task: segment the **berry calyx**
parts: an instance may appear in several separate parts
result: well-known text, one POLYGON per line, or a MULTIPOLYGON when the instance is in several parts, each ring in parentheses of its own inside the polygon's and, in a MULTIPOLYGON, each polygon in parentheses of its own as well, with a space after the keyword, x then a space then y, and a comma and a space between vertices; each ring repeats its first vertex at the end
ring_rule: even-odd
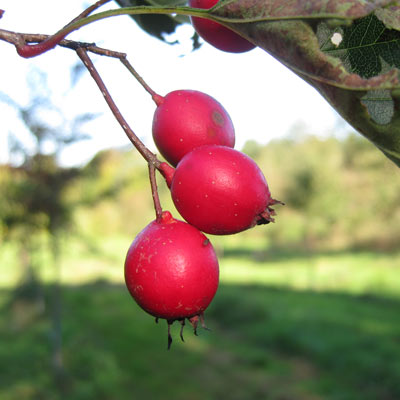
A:
MULTIPOLYGON (((196 17, 191 17, 191 21, 194 28, 199 35, 201 37, 207 42, 218 49, 226 52, 239 53, 250 51, 256 47, 255 45, 233 31, 216 22, 204 18, 196 17)), ((219 0, 189 0, 188 5, 194 8, 209 9, 213 7, 219 0)))
POLYGON ((275 221, 272 217, 275 213, 271 206, 280 202, 272 198, 265 178, 261 170, 253 160, 242 152, 224 146, 210 145, 200 147, 187 154, 178 165, 172 177, 170 188, 173 201, 178 211, 187 222, 205 233, 218 235, 235 234, 257 225, 275 221))
POLYGON ((168 93, 164 98, 159 95, 153 96, 153 100, 157 103, 157 108, 154 114, 152 128, 153 138, 156 145, 162 156, 172 165, 176 166, 183 156, 195 148, 207 144, 216 144, 225 146, 234 147, 235 141, 235 134, 233 124, 229 115, 222 105, 212 97, 199 91, 191 90, 178 90, 168 93))
POLYGON ((203 233, 185 222, 174 219, 169 211, 164 211, 159 219, 153 221, 142 230, 132 243, 128 251, 125 262, 125 280, 127 288, 134 299, 141 308, 158 319, 166 319, 168 323, 168 349, 171 343, 170 326, 176 320, 180 322, 183 328, 186 318, 191 323, 196 334, 197 325, 199 321, 204 325, 203 314, 213 298, 217 290, 219 281, 219 267, 217 257, 211 242, 203 233))

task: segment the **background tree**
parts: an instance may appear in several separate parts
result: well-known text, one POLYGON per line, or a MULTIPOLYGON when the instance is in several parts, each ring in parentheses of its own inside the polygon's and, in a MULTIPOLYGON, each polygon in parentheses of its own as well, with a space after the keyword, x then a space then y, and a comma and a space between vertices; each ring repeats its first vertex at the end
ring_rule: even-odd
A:
POLYGON ((29 141, 19 140, 19 133, 9 132, 10 157, 14 164, 0 166, 0 186, 2 194, 0 201, 1 241, 15 241, 19 248, 21 271, 21 282, 14 292, 11 302, 19 315, 36 317, 39 312, 43 311, 44 297, 37 271, 43 261, 41 255, 49 248, 54 271, 53 288, 50 300, 48 304, 51 308, 52 331, 50 336, 53 348, 52 364, 56 379, 61 388, 65 387, 64 371, 62 359, 61 300, 61 250, 60 243, 62 236, 71 231, 73 225, 72 216, 76 203, 69 201, 65 194, 69 187, 83 172, 78 168, 65 168, 60 166, 58 162, 59 155, 66 146, 89 138, 81 129, 84 124, 96 116, 89 114, 80 114, 70 122, 63 118, 62 112, 53 106, 46 90, 45 75, 38 73, 40 87, 30 82, 33 95, 28 105, 21 105, 1 92, 0 99, 17 112, 19 117, 30 136, 29 141), (43 119, 43 115, 52 116, 52 120, 61 121, 53 126, 43 119))

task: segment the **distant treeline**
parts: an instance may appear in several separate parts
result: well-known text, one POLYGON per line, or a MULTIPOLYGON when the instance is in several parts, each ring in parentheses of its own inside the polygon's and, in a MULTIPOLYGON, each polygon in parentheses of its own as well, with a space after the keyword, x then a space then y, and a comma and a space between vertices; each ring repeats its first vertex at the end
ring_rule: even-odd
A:
POLYGON ((279 209, 279 215, 273 230, 266 233, 273 245, 287 247, 301 247, 305 249, 337 249, 352 248, 392 250, 400 248, 400 170, 369 142, 356 134, 352 134, 341 140, 335 138, 321 139, 309 136, 296 140, 277 140, 261 148, 254 142, 248 142, 243 150, 259 162, 270 184, 271 190, 275 196, 287 204, 279 209))
MULTIPOLYGON (((284 202, 286 206, 276 206, 277 215, 275 224, 270 227, 256 227, 245 235, 264 235, 269 246, 308 250, 345 249, 364 248, 390 250, 400 248, 400 170, 370 143, 357 135, 350 135, 342 140, 335 138, 322 139, 311 136, 304 136, 300 139, 279 139, 262 146, 253 141, 247 142, 243 150, 259 164, 266 177, 274 197, 284 202)), ((132 237, 154 218, 154 213, 145 163, 133 149, 125 150, 112 150, 101 152, 86 166, 71 174, 57 172, 57 202, 63 202, 61 210, 70 212, 73 231, 96 237, 109 237, 113 235, 128 235, 132 237), (63 190, 59 190, 60 180, 68 176, 63 190)), ((40 198, 44 186, 29 185, 29 173, 3 165, 0 169, 0 218, 3 234, 7 229, 7 219, 13 206, 16 212, 22 212, 23 200, 27 195, 40 198), (28 193, 15 187, 19 181, 25 181, 23 187, 32 191, 28 193)), ((178 217, 169 196, 168 190, 160 176, 158 182, 163 208, 169 209, 178 217)), ((51 187, 46 189, 51 197, 51 187)))

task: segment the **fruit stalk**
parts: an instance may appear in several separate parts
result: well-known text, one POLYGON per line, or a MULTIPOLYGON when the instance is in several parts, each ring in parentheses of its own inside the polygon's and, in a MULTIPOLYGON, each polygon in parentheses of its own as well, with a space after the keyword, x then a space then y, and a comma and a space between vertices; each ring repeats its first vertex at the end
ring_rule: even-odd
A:
POLYGON ((111 111, 118 122, 133 145, 148 163, 153 165, 158 170, 162 162, 157 159, 156 155, 149 150, 133 131, 125 119, 122 115, 99 74, 89 56, 86 49, 82 48, 78 48, 76 51, 83 63, 96 83, 111 111))
POLYGON ((158 191, 156 179, 155 168, 153 164, 149 163, 148 162, 149 176, 151 187, 153 202, 156 214, 156 219, 158 222, 161 218, 162 214, 162 209, 158 193, 158 191))
POLYGON ((158 100, 161 96, 156 93, 144 80, 125 57, 125 58, 119 58, 122 63, 142 86, 152 97, 153 99, 156 103, 158 106, 157 102, 158 100))

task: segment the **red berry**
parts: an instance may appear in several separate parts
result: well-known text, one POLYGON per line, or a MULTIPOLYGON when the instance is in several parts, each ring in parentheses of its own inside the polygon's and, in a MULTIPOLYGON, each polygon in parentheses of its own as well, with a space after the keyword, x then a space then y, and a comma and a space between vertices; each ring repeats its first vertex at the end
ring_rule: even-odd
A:
MULTIPOLYGON (((223 51, 235 53, 242 53, 254 49, 256 46, 238 34, 216 22, 204 18, 196 17, 191 17, 192 24, 196 31, 206 42, 223 51)), ((194 8, 209 9, 217 4, 218 0, 189 0, 189 6, 194 8)))
POLYGON ((210 96, 202 92, 191 90, 179 90, 168 93, 165 97, 157 96, 155 100, 157 104, 157 108, 154 115, 152 128, 154 141, 158 149, 163 157, 175 167, 183 156, 195 148, 207 144, 215 144, 234 147, 235 141, 235 136, 233 124, 227 112, 220 103, 210 96))
MULTIPOLYGON (((125 279, 128 290, 139 306, 147 312, 157 318, 162 318, 168 320, 168 328, 174 320, 179 320, 183 326, 185 318, 188 318, 196 330, 198 319, 202 321, 203 313, 212 300, 217 290, 219 279, 219 269, 217 257, 212 245, 205 235, 194 227, 184 222, 174 219, 169 211, 164 211, 161 218, 152 222, 143 229, 135 239, 128 250, 125 262, 125 279)), ((171 340, 169 334, 169 346, 171 340)))
POLYGON ((272 198, 265 178, 262 172, 254 161, 246 155, 236 150, 224 146, 210 145, 200 147, 187 154, 178 165, 172 177, 170 184, 172 198, 177 209, 185 220, 203 232, 218 235, 237 233, 252 227, 257 224, 272 222, 274 213, 270 206, 279 202, 272 198))

